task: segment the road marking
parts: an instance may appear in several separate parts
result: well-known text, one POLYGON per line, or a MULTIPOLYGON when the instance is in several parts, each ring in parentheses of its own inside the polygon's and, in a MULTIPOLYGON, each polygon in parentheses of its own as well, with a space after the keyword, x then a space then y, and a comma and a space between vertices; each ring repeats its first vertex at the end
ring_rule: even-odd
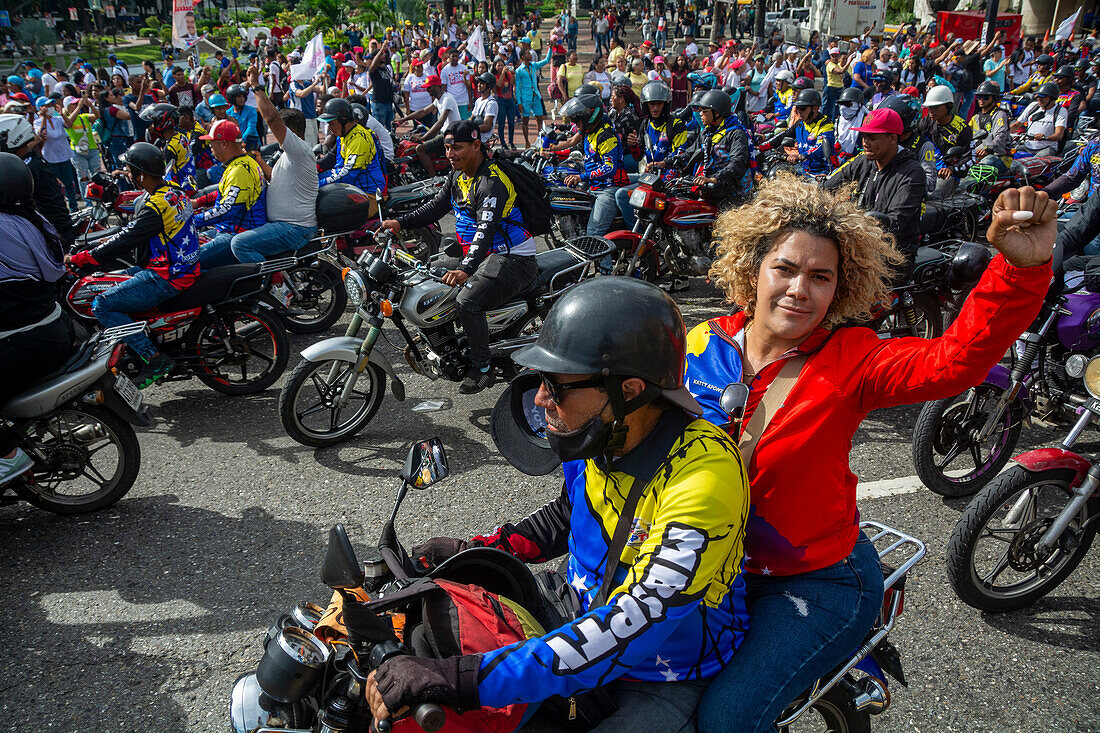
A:
POLYGON ((924 487, 918 476, 914 476, 866 482, 860 482, 857 486, 857 498, 862 500, 883 498, 890 496, 916 492, 924 487))

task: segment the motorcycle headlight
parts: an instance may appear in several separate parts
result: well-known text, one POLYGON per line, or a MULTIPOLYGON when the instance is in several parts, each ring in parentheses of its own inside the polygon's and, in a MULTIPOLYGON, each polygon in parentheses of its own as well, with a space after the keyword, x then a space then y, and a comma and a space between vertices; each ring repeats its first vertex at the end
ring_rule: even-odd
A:
POLYGON ((255 673, 249 673, 238 678, 233 688, 229 705, 230 727, 233 733, 250 733, 260 727, 284 727, 289 719, 286 708, 262 692, 257 681, 255 673))
POLYGON ((1080 378, 1084 375, 1088 360, 1083 354, 1072 354, 1066 359, 1065 368, 1067 375, 1073 378, 1080 378))
POLYGON ((1100 357, 1092 357, 1084 368, 1083 381, 1086 389, 1091 396, 1100 400, 1100 357))
POLYGON ((366 286, 362 277, 358 272, 351 268, 345 268, 343 275, 344 286, 346 291, 349 302, 355 307, 360 306, 366 296, 366 286))

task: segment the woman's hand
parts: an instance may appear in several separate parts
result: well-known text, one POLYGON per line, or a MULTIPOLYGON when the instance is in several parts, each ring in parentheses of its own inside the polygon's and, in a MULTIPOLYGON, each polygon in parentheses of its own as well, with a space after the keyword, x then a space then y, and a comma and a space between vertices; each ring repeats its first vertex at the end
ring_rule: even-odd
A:
POLYGON ((1018 267, 1028 267, 1039 266, 1050 260, 1057 232, 1057 202, 1049 199, 1048 194, 1028 186, 1017 189, 1007 189, 1000 194, 993 208, 992 220, 987 232, 987 238, 990 244, 1004 255, 1011 264, 1018 267))

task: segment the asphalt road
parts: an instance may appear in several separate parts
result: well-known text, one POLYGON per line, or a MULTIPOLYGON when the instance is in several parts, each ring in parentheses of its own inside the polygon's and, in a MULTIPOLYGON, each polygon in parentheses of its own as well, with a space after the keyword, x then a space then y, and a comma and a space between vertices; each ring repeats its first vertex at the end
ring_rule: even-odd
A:
MULTIPOLYGON (((192 381, 163 385, 146 392, 158 420, 140 435, 144 464, 133 491, 109 511, 82 517, 59 517, 22 505, 0 509, 0 596, 6 616, 0 634, 0 726, 9 731, 133 732, 226 730, 228 694, 237 675, 253 670, 261 655, 259 637, 276 616, 304 600, 328 600, 318 575, 327 529, 333 522, 344 522, 354 542, 364 547, 374 540, 395 496, 398 470, 411 440, 438 435, 447 447, 453 477, 425 491, 410 495, 397 527, 407 542, 433 535, 467 536, 530 512, 557 494, 560 477, 529 478, 514 471, 495 453, 488 431, 489 414, 500 387, 476 396, 459 395, 456 386, 413 376, 398 357, 409 395, 403 404, 388 396, 376 418, 358 437, 339 447, 313 451, 284 436, 276 414, 277 387, 250 398, 225 398, 192 381), (410 409, 426 400, 443 399, 444 409, 426 413, 410 409)), ((878 731, 1100 731, 1100 611, 1096 552, 1054 593, 1027 611, 997 616, 980 614, 956 599, 944 578, 943 546, 965 501, 946 501, 903 480, 889 483, 891 496, 860 500, 861 516, 893 525, 928 542, 928 557, 911 575, 904 612, 892 637, 901 654, 910 686, 893 685, 893 706, 873 723, 878 731)), ((856 436, 851 463, 863 482, 911 477, 909 443, 916 407, 873 413, 856 436)), ((721 300, 699 279, 679 299, 691 324, 722 311, 721 300)), ((1052 443, 1060 432, 1035 430, 1024 435, 1030 444, 1052 443)), ((294 337, 290 367, 314 337, 294 337)))

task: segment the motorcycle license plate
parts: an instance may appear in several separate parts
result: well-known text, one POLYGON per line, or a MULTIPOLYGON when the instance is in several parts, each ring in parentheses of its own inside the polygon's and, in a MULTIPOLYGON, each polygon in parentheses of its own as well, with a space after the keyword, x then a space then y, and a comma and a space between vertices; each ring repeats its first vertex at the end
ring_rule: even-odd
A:
POLYGON ((1100 414, 1100 400, 1090 397, 1086 403, 1085 408, 1090 411, 1096 414, 1100 414))
POLYGON ((143 400, 143 396, 134 383, 125 375, 119 374, 116 378, 114 389, 119 396, 125 401, 132 410, 136 411, 141 407, 143 400))
POLYGON ((646 191, 636 187, 636 189, 630 193, 629 202, 632 206, 640 208, 644 206, 646 201, 646 191))

